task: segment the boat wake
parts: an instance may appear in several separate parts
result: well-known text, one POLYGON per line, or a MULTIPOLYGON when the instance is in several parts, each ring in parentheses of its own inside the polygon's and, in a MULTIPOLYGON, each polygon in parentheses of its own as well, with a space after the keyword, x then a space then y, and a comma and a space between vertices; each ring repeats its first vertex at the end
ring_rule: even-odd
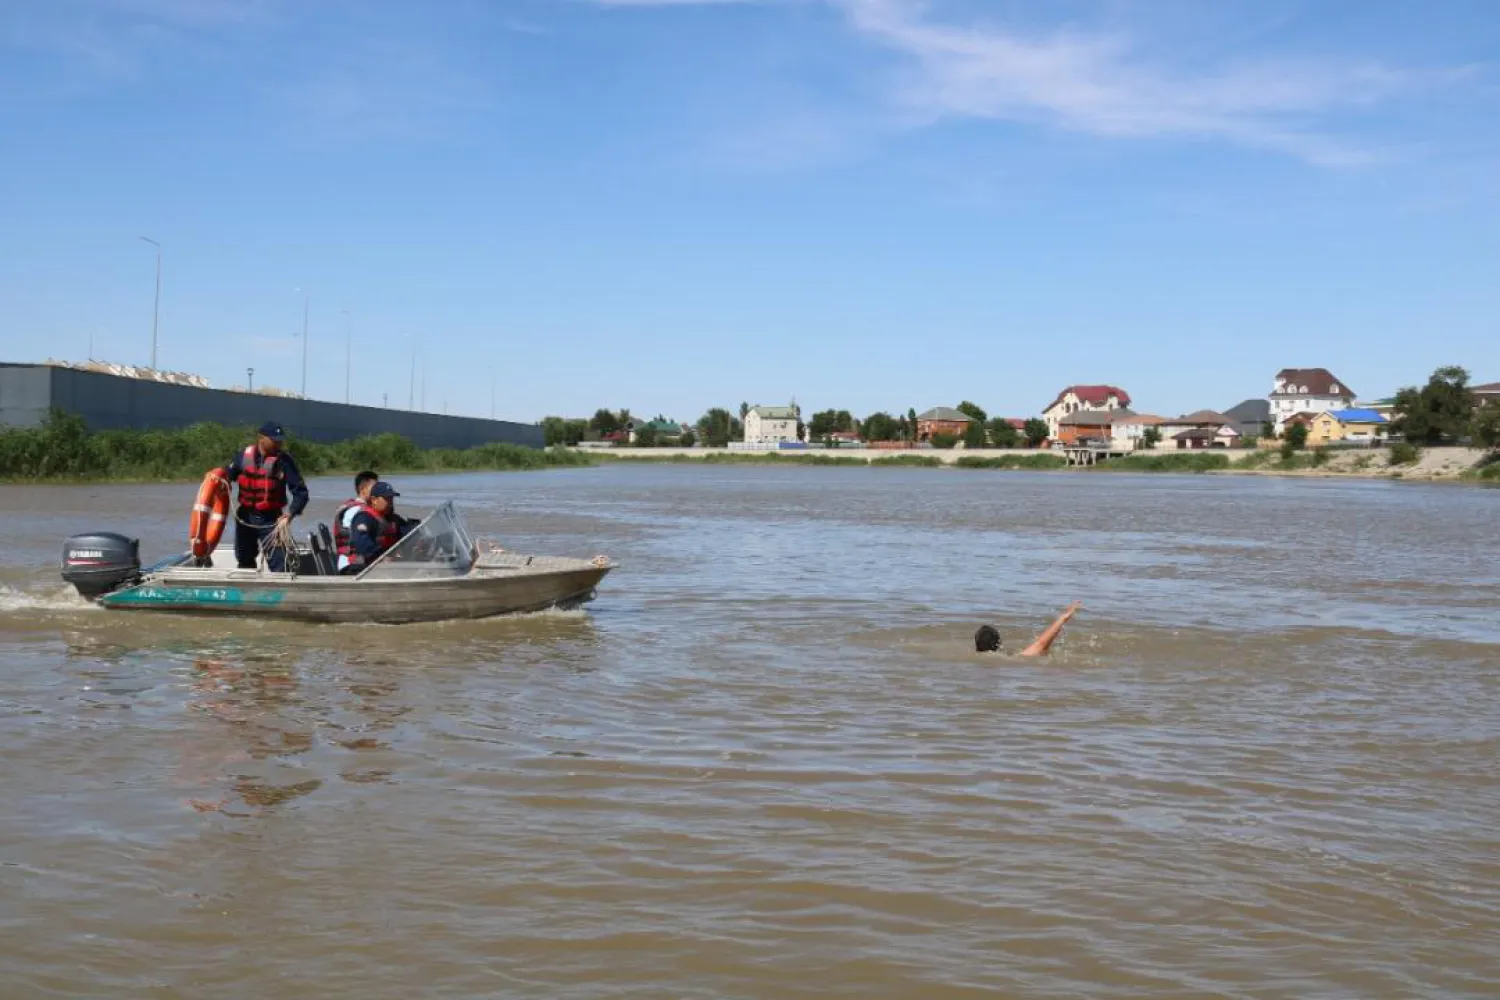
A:
POLYGON ((51 586, 34 589, 22 589, 0 584, 0 614, 22 614, 40 611, 63 612, 97 611, 98 606, 81 597, 71 586, 51 586))

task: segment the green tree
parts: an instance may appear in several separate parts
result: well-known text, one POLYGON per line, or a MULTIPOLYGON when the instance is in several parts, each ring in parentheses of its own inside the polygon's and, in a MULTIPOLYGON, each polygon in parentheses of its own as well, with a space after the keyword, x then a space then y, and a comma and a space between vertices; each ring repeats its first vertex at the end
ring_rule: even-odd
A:
POLYGON ((1045 421, 1035 417, 1027 420, 1024 425, 1023 432, 1027 445, 1033 448, 1040 446, 1049 436, 1050 432, 1045 421))
POLYGON ((982 426, 988 419, 986 412, 979 406, 967 400, 961 403, 955 408, 970 417, 972 421, 982 426))
POLYGON ((729 411, 721 408, 712 408, 700 418, 696 425, 699 436, 707 447, 724 448, 733 438, 737 422, 733 418, 729 411))
POLYGON ((1265 439, 1272 440, 1276 438, 1275 423, 1272 419, 1267 419, 1261 422, 1261 428, 1260 437, 1265 439))
POLYGON ((649 423, 645 423, 635 431, 635 447, 648 448, 656 447, 658 435, 656 427, 649 423))
POLYGON ((890 414, 881 411, 867 417, 864 423, 862 433, 865 440, 873 442, 895 440, 899 429, 897 422, 890 414))
POLYGON ((839 412, 830 409, 815 413, 807 425, 809 435, 816 440, 824 440, 836 431, 845 429, 839 425, 839 412))
POLYGON ((897 420, 897 439, 904 442, 911 441, 914 429, 904 414, 897 420))
POLYGON ((750 407, 748 403, 742 401, 739 408, 739 418, 742 423, 745 420, 748 414, 750 407))
POLYGON ((547 447, 562 446, 575 446, 585 437, 588 429, 588 422, 581 419, 568 419, 558 416, 550 416, 543 419, 544 442, 547 447))
POLYGON ((1282 459, 1288 459, 1305 447, 1309 432, 1306 423, 1298 422, 1287 425, 1283 433, 1283 444, 1281 448, 1282 459))
POLYGON ((955 447, 959 439, 956 435, 942 432, 932 434, 930 441, 933 447, 939 449, 951 449, 955 447))
POLYGON ((1488 449, 1500 449, 1500 400, 1492 399, 1483 404, 1474 414, 1470 433, 1474 443, 1488 449))
POLYGON ((987 437, 985 425, 981 420, 976 419, 971 421, 967 427, 963 438, 966 449, 981 449, 987 447, 987 437))
POLYGON ((678 440, 679 447, 690 448, 696 446, 696 436, 694 431, 690 429, 682 432, 678 440))
POLYGON ((588 425, 590 430, 594 431, 601 438, 618 431, 621 427, 621 421, 610 409, 600 408, 589 421, 588 425))
POLYGON ((1146 449, 1155 449, 1162 439, 1162 432, 1158 427, 1154 426, 1147 427, 1142 436, 1142 440, 1146 449))
POLYGON ((1470 429, 1474 415, 1474 397, 1468 386, 1469 373, 1461 367, 1450 366, 1437 369, 1424 387, 1405 387, 1398 392, 1394 407, 1396 415, 1391 430, 1413 444, 1435 445, 1460 438, 1470 429))
POLYGON ((1013 425, 1005 418, 993 418, 988 425, 988 434, 991 445, 998 448, 1015 448, 1019 446, 1021 439, 1021 435, 1013 425))

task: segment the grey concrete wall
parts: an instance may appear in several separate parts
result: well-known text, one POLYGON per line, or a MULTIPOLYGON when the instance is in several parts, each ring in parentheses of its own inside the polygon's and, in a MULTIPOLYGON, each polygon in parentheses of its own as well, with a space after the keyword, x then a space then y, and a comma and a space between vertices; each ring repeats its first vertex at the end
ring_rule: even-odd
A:
POLYGON ((231 426, 256 426, 267 420, 278 420, 294 437, 326 443, 390 431, 406 437, 421 447, 465 448, 488 443, 505 442, 541 448, 544 435, 539 425, 265 396, 166 384, 72 369, 14 365, 0 367, 0 425, 37 426, 52 406, 82 417, 91 429, 173 429, 204 421, 231 426))
POLYGON ((15 365, 0 363, 0 423, 24 427, 36 426, 44 420, 50 408, 50 371, 44 367, 15 365))

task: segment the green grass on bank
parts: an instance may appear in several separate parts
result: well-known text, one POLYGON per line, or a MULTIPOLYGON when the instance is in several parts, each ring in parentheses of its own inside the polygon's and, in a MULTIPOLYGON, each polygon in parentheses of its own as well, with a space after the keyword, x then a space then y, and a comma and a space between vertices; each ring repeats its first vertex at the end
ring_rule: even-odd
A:
POLYGON ((1468 470, 1463 474, 1463 478, 1480 482, 1487 482, 1500 483, 1500 456, 1493 456, 1492 459, 1472 469, 1468 470))
POLYGON ((1196 451, 1176 451, 1172 452, 1140 452, 1104 461, 1091 468, 1101 471, 1200 473, 1229 469, 1231 463, 1230 455, 1220 452, 1196 451))
POLYGON ((649 448, 604 449, 593 453, 603 459, 624 462, 644 462, 674 464, 787 465, 840 466, 863 466, 867 464, 863 458, 834 455, 818 452, 709 452, 698 454, 684 454, 677 452, 658 453, 649 448))
MULTIPOLYGON (((0 428, 0 481, 87 481, 198 480, 209 468, 224 465, 254 437, 249 430, 202 423, 175 431, 90 431, 79 417, 55 412, 41 428, 0 428)), ((468 449, 422 449, 398 434, 380 434, 328 445, 290 439, 288 447, 305 476, 351 473, 370 467, 382 474, 490 470, 523 470, 592 465, 591 457, 564 449, 538 450, 510 444, 490 444, 468 449)))
POLYGON ((954 463, 958 468, 973 469, 1002 469, 1051 470, 1067 468, 1067 460, 1062 456, 1049 452, 1037 452, 1030 454, 1021 455, 1009 454, 991 457, 981 456, 962 456, 954 463))

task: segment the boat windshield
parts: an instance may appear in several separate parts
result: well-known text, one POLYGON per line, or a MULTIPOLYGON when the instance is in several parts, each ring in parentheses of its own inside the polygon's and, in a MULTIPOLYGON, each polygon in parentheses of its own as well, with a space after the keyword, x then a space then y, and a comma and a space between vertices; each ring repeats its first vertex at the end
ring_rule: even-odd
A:
POLYGON ((419 526, 406 535, 361 574, 361 579, 392 580, 458 576, 467 573, 477 559, 477 551, 472 534, 452 503, 447 501, 422 520, 419 526))

